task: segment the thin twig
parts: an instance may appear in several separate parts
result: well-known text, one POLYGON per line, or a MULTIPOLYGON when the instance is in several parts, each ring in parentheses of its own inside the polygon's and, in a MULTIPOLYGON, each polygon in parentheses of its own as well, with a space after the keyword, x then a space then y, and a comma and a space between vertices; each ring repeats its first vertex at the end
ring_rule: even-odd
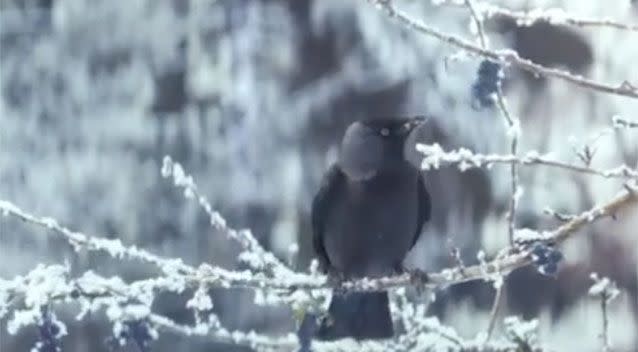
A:
POLYGON ((92 252, 103 252, 114 258, 134 260, 153 265, 170 277, 182 280, 185 285, 197 287, 201 281, 211 287, 262 288, 268 287, 277 290, 288 290, 298 284, 308 285, 315 280, 315 284, 310 286, 320 287, 321 283, 325 283, 325 277, 293 273, 288 274, 284 277, 272 277, 247 271, 231 271, 218 266, 203 264, 198 268, 186 264, 180 259, 165 258, 151 253, 135 246, 125 246, 119 239, 108 239, 87 235, 83 233, 73 231, 66 227, 61 225, 54 219, 46 217, 38 217, 23 210, 11 202, 0 200, 0 214, 17 218, 25 222, 47 228, 60 236, 77 250, 83 249, 92 252))
POLYGON ((553 217, 559 221, 564 222, 566 222, 571 220, 575 217, 573 215, 562 213, 554 210, 548 207, 547 207, 543 209, 544 213, 553 217))
POLYGON ((481 18, 477 12, 472 0, 465 0, 464 2, 465 6, 470 10, 471 17, 474 22, 476 26, 478 36, 481 48, 488 49, 487 39, 484 31, 483 24, 481 18))
POLYGON ((608 328, 609 324, 608 313, 608 302, 607 295, 602 292, 600 302, 601 302, 602 324, 603 324, 602 328, 603 352, 607 352, 610 351, 610 344, 608 328))
MULTIPOLYGON (((510 139, 510 152, 513 156, 517 155, 519 131, 519 126, 520 122, 510 113, 507 105, 506 100, 499 83, 496 93, 496 96, 499 109, 508 127, 508 135, 510 139)), ((519 194, 518 182, 519 180, 517 164, 513 163, 510 165, 511 181, 511 194, 507 216, 508 222, 508 236, 510 245, 512 245, 514 240, 514 234, 516 213, 518 204, 519 194)), ((485 33, 482 21, 474 6, 473 0, 465 0, 465 6, 469 9, 472 19, 476 26, 481 47, 484 50, 488 50, 488 42, 485 33)))
POLYGON ((499 312, 502 305, 503 297, 503 292, 505 289, 505 283, 503 282, 497 286, 494 299, 490 313, 490 319, 488 325, 486 338, 486 342, 488 342, 492 336, 496 323, 499 312))
MULTIPOLYGON (((499 80, 496 93, 496 96, 499 109, 508 127, 508 135, 510 139, 510 151, 512 155, 516 157, 518 153, 518 142, 519 132, 518 127, 520 122, 511 115, 507 106, 506 100, 501 88, 499 80)), ((507 216, 508 224, 508 240, 511 247, 514 243, 514 235, 515 229, 516 213, 518 206, 519 192, 518 183, 519 179, 518 172, 518 164, 510 163, 511 183, 511 194, 507 216)), ((505 283, 505 277, 501 277, 495 281, 496 291, 490 315, 487 331, 486 342, 491 338, 499 311, 502 304, 502 294, 505 283)), ((465 4, 469 11, 477 29, 478 35, 482 49, 488 50, 488 43, 481 18, 477 12, 474 5, 473 0, 465 0, 465 4)))
POLYGON ((516 21, 517 25, 522 26, 530 26, 537 22, 542 21, 548 22, 554 24, 564 24, 579 27, 605 27, 636 32, 638 32, 638 24, 626 24, 607 18, 598 19, 594 18, 575 17, 569 14, 562 9, 557 8, 547 9, 535 9, 528 11, 516 11, 506 8, 482 2, 477 10, 486 17, 500 16, 512 19, 516 21))
POLYGON ((606 277, 601 277, 596 273, 592 273, 590 276, 594 283, 589 290, 589 295, 596 297, 600 300, 600 304, 602 317, 602 330, 600 336, 602 340, 602 351, 607 352, 612 350, 609 334, 609 325, 608 306, 611 301, 618 296, 620 292, 613 281, 606 277))
MULTIPOLYGON (((518 26, 531 26, 540 21, 544 21, 556 25, 568 25, 581 28, 594 27, 604 27, 614 29, 638 32, 638 24, 626 24, 610 18, 597 18, 577 17, 572 15, 560 8, 535 8, 530 10, 518 11, 496 5, 491 3, 475 1, 475 8, 483 17, 488 18, 498 16, 508 18, 515 21, 518 26)), ((445 0, 438 3, 454 7, 464 6, 458 3, 458 1, 445 0)))
POLYGON ((431 145, 421 144, 416 145, 416 149, 425 156, 422 162, 422 169, 437 169, 443 166, 457 166, 463 171, 471 168, 486 167, 490 167, 494 164, 498 163, 505 164, 516 164, 522 166, 540 165, 557 168, 584 174, 600 176, 606 178, 633 179, 638 178, 638 170, 630 168, 626 165, 622 165, 615 168, 606 170, 567 163, 555 160, 546 155, 544 156, 535 151, 531 151, 523 155, 517 156, 509 154, 508 155, 488 154, 475 154, 469 150, 462 148, 457 150, 445 151, 436 143, 431 145))
POLYGON ((514 50, 490 50, 484 49, 461 38, 453 35, 446 34, 439 30, 414 19, 406 13, 393 6, 389 0, 367 0, 369 3, 382 10, 391 18, 397 19, 402 24, 420 33, 437 39, 443 42, 461 49, 473 54, 479 55, 486 58, 514 66, 537 75, 561 79, 579 86, 601 92, 634 98, 638 98, 638 88, 626 81, 614 86, 610 84, 598 82, 569 72, 561 69, 549 68, 520 57, 514 50))
POLYGON ((207 199, 199 193, 197 186, 193 180, 192 176, 187 174, 179 163, 173 161, 170 156, 164 156, 161 172, 163 177, 172 179, 175 186, 183 189, 185 198, 195 200, 200 208, 204 210, 209 217, 210 225, 230 238, 240 243, 245 251, 239 255, 240 260, 242 257, 253 269, 261 271, 265 269, 271 272, 271 275, 284 275, 292 273, 294 271, 275 256, 272 252, 265 250, 249 230, 237 230, 228 226, 224 218, 215 210, 207 199))
MULTIPOLYGON (((512 163, 510 166, 510 170, 511 194, 508 215, 508 231, 510 244, 513 243, 515 224, 515 217, 518 206, 520 192, 518 184, 519 180, 519 172, 517 163, 512 163)), ((500 110, 508 123, 511 133, 509 133, 511 140, 510 151, 512 156, 517 157, 518 151, 519 121, 514 119, 510 114, 507 108, 506 102, 500 86, 497 91, 497 100, 500 110)))

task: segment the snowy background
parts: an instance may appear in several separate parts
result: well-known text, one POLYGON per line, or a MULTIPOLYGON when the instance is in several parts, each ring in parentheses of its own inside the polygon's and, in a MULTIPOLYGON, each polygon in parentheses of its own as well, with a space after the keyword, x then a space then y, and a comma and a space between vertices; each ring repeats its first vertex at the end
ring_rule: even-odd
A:
MULTIPOLYGON (((210 229, 207 218, 160 175, 161 159, 167 153, 192 173, 200 189, 235 228, 250 228, 265 247, 286 260, 292 244, 300 245, 293 265, 306 269, 311 259, 309 207, 323 172, 334 159, 345 126, 360 117, 386 115, 427 115, 433 118, 416 139, 422 142, 437 142, 447 149, 465 147, 484 154, 509 150, 503 122, 496 109, 477 109, 470 91, 481 59, 459 55, 456 49, 401 27, 364 1, 346 0, 56 0, 0 0, 0 196, 35 214, 54 217, 67 226, 91 234, 103 234, 194 265, 207 261, 233 268, 239 246, 210 229)), ((540 276, 533 268, 518 270, 507 279, 505 314, 539 319, 542 344, 556 350, 599 351, 601 318, 598 302, 587 295, 592 271, 616 280, 623 294, 610 305, 611 338, 618 351, 638 351, 638 208, 615 221, 605 220, 562 247, 566 258, 556 279, 540 276)), ((534 77, 514 69, 507 69, 504 90, 513 113, 522 119, 521 151, 551 152, 562 160, 579 162, 574 150, 589 142, 596 146, 593 164, 602 168, 638 163, 638 137, 635 130, 608 130, 613 114, 636 119, 638 100, 597 93, 557 80, 534 77)), ((408 261, 411 265, 433 270, 452 265, 449 249, 459 246, 465 263, 475 263, 478 250, 493 254, 507 242, 506 214, 509 198, 509 169, 498 165, 489 171, 444 169, 425 173, 434 201, 433 219, 408 261)), ((485 22, 492 48, 514 47, 522 57, 606 82, 638 81, 638 33, 605 28, 583 29, 542 23, 520 29, 507 19, 495 18, 485 22)), ((75 254, 65 242, 50 238, 44 231, 3 216, 0 220, 0 278, 26 273, 38 263, 68 263, 78 272, 91 268, 102 274, 132 279, 148 276, 149 268, 92 254, 75 254)), ((521 170, 522 196, 517 226, 548 229, 558 223, 541 211, 544 207, 575 214, 615 194, 622 182, 537 167, 521 170)), ((439 293, 430 311, 465 336, 473 336, 487 325, 493 294, 492 285, 474 281, 439 293)), ((289 309, 254 307, 252 293, 246 290, 214 290, 215 311, 229 328, 282 334, 295 328, 289 309)), ((587 17, 609 17, 624 23, 638 23, 638 2, 626 0, 510 1, 499 2, 513 9, 560 7, 572 14, 587 17)), ((444 31, 473 39, 468 10, 442 1, 398 1, 396 6, 444 31)), ((79 322, 62 313, 70 334, 63 341, 68 351, 103 351, 111 328, 98 316, 79 322)), ((153 345, 153 351, 247 350, 164 333, 153 345)), ((32 347, 36 329, 8 335, 5 320, 0 321, 0 351, 25 351, 32 347)), ((159 300, 159 311, 175 319, 188 320, 183 309, 187 297, 166 296, 159 300)))

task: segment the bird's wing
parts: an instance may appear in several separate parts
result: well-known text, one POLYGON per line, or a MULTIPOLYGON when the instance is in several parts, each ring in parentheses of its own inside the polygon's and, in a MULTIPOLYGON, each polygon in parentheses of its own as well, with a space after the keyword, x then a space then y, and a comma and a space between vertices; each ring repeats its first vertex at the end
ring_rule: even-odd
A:
POLYGON ((345 176, 338 165, 334 164, 329 169, 324 176, 319 190, 314 198, 312 205, 311 214, 313 237, 313 245, 323 270, 329 269, 330 264, 329 259, 324 246, 323 239, 325 226, 330 209, 334 204, 338 190, 345 180, 345 176))
POLYGON ((423 175, 419 174, 417 181, 417 198, 418 205, 417 212, 417 229, 412 243, 411 248, 415 245, 419 238, 421 234, 424 224, 430 219, 431 213, 431 198, 425 186, 423 175))

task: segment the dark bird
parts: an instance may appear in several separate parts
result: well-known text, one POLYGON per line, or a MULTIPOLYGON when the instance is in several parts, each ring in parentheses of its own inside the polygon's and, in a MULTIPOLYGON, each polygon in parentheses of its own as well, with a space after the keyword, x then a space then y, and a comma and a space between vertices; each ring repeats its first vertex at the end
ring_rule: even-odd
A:
MULTIPOLYGON (((417 168, 406 159, 406 140, 415 127, 424 122, 424 118, 382 118, 354 122, 347 129, 343 138, 338 161, 326 172, 320 189, 314 199, 312 209, 313 245, 322 268, 332 277, 340 280, 367 277, 371 278, 391 275, 403 271, 403 261, 418 239, 424 223, 429 219, 431 210, 430 197, 425 187, 423 177, 417 168)), ((387 292, 366 292, 334 293, 329 307, 328 318, 323 320, 316 335, 319 339, 330 340, 346 337, 358 339, 388 338, 394 335, 387 292)))

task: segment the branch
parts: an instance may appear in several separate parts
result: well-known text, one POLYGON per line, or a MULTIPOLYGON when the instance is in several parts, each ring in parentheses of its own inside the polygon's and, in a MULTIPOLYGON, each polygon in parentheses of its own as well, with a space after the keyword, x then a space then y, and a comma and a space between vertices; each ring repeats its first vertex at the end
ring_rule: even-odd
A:
MULTIPOLYGON (((44 266, 39 265, 25 276, 19 276, 11 280, 0 280, 0 297, 21 297, 24 308, 19 312, 27 312, 31 310, 39 310, 42 305, 56 303, 77 303, 80 307, 79 320, 90 312, 105 311, 111 323, 143 320, 148 322, 155 328, 188 336, 199 336, 208 337, 219 343, 237 344, 244 345, 260 350, 288 348, 290 351, 296 344, 296 339, 292 333, 279 337, 271 337, 253 332, 231 331, 221 325, 217 316, 209 312, 208 322, 199 322, 194 326, 180 324, 169 318, 151 311, 157 285, 156 281, 165 281, 165 278, 142 280, 131 283, 125 283, 118 277, 105 278, 90 271, 77 278, 69 278, 69 268, 59 265, 44 266)), ((9 322, 10 330, 14 332, 23 325, 29 324, 24 319, 18 318, 16 314, 9 322)), ((0 308, 6 302, 0 301, 0 308)), ((13 298, 14 303, 18 300, 13 298)))
MULTIPOLYGON (((291 334, 280 337, 269 337, 251 332, 227 331, 211 313, 207 323, 197 318, 195 326, 181 325, 164 316, 153 313, 151 307, 158 291, 181 293, 188 287, 204 291, 210 287, 234 287, 249 288, 269 294, 265 304, 284 303, 293 307, 313 299, 310 293, 315 292, 320 294, 333 287, 324 276, 296 272, 280 277, 272 277, 262 272, 246 271, 232 271, 202 263, 197 269, 174 259, 166 259, 134 247, 126 247, 119 241, 96 238, 72 231, 50 218, 41 218, 27 213, 9 202, 0 201, 0 213, 52 230, 76 248, 104 252, 117 259, 126 258, 138 260, 158 266, 165 275, 128 284, 117 278, 103 278, 89 271, 73 281, 68 278, 68 270, 61 269, 50 270, 41 265, 25 277, 17 277, 11 280, 0 280, 0 316, 6 315, 10 307, 18 302, 20 296, 27 309, 15 310, 11 330, 16 331, 20 326, 32 324, 40 312, 41 306, 54 302, 65 303, 81 299, 82 314, 105 308, 108 317, 113 324, 141 321, 150 326, 188 335, 208 336, 217 341, 247 345, 259 350, 291 350, 297 347, 297 339, 291 334)), ((608 202, 575 216, 571 220, 550 232, 536 233, 528 237, 519 236, 516 247, 506 248, 493 260, 459 270, 452 268, 428 275, 429 279, 425 285, 432 288, 474 280, 496 280, 515 269, 532 263, 528 241, 559 244, 584 226, 611 215, 637 201, 636 186, 628 184, 624 191, 608 202)), ((511 346, 504 348, 504 344, 487 345, 485 341, 463 341, 450 329, 442 326, 435 320, 418 318, 409 332, 390 340, 346 343, 334 342, 318 342, 313 345, 316 351, 350 351, 354 346, 364 351, 385 351, 400 350, 406 345, 425 350, 432 349, 445 340, 445 350, 467 351, 491 345, 494 350, 512 350, 511 346)), ((367 278, 346 282, 340 287, 353 291, 376 291, 413 285, 415 281, 410 273, 397 276, 371 279, 367 278)), ((191 304, 198 292, 186 307, 197 308, 197 302, 191 304)), ((157 336, 149 332, 146 336, 157 336)))
POLYGON ((514 66, 537 75, 556 78, 575 84, 579 86, 601 92, 634 98, 638 98, 638 88, 626 81, 616 85, 598 82, 569 72, 561 69, 549 68, 526 59, 521 58, 514 50, 494 50, 484 49, 461 38, 453 35, 448 35, 433 27, 431 27, 420 21, 413 19, 409 15, 393 6, 390 0, 367 0, 369 3, 382 10, 391 18, 397 19, 403 25, 420 33, 434 38, 443 42, 461 49, 473 54, 514 66))
MULTIPOLYGON (((479 14, 486 18, 500 16, 514 20, 518 26, 531 26, 536 23, 542 21, 548 22, 555 25, 569 25, 582 28, 593 27, 605 27, 613 29, 624 30, 638 32, 638 24, 627 24, 608 18, 591 18, 574 16, 560 8, 536 8, 524 11, 518 11, 481 1, 482 2, 475 2, 474 6, 479 14)), ((448 0, 439 0, 439 3, 457 7, 461 6, 458 1, 448 0)))
POLYGON ((586 27, 605 27, 636 32, 638 32, 638 24, 626 24, 607 18, 598 19, 594 18, 574 17, 562 9, 558 8, 544 9, 534 9, 527 11, 517 11, 487 3, 482 2, 477 4, 477 9, 483 16, 487 17, 502 16, 516 21, 517 25, 522 26, 530 26, 537 22, 542 21, 548 22, 555 25, 560 24, 570 25, 583 28, 586 27))
MULTIPOLYGON (((10 280, 0 280, 0 297, 6 297, 7 292, 15 297, 20 296, 23 305, 9 321, 10 330, 15 333, 17 329, 32 322, 21 318, 29 315, 30 311, 39 312, 42 305, 65 304, 74 303, 80 306, 79 320, 89 313, 104 311, 112 324, 123 324, 142 321, 150 325, 150 329, 167 331, 186 336, 198 336, 208 338, 216 342, 248 346, 259 351, 292 351, 299 347, 297 338, 291 333, 273 337, 252 331, 246 332, 229 330, 222 326, 216 315, 210 312, 208 321, 199 320, 195 325, 180 324, 168 317, 152 312, 153 296, 151 286, 145 286, 152 280, 143 280, 131 283, 125 283, 118 277, 106 278, 90 272, 84 273, 80 278, 69 278, 69 268, 59 265, 44 266, 40 265, 24 276, 20 276, 10 280)), ((410 309, 399 309, 400 318, 406 321, 406 332, 394 338, 382 340, 360 342, 348 340, 330 342, 314 341, 313 351, 321 352, 380 351, 404 351, 406 346, 411 346, 412 350, 476 351, 480 347, 493 351, 515 351, 516 344, 510 341, 497 341, 486 346, 477 340, 464 340, 454 330, 440 324, 437 318, 423 318, 425 314, 425 305, 408 302, 404 290, 395 294, 403 297, 402 305, 411 305, 410 309)))
POLYGON ((626 128, 624 129, 633 128, 638 128, 638 121, 635 121, 623 118, 619 116, 613 116, 612 118, 612 122, 615 128, 626 128))
POLYGON ((534 165, 540 165, 557 168, 580 173, 599 176, 606 178, 633 179, 638 178, 638 170, 630 168, 626 165, 622 165, 613 169, 605 170, 565 163, 551 158, 547 155, 541 155, 535 151, 531 151, 522 156, 489 154, 475 154, 470 150, 463 148, 446 152, 442 149, 440 145, 435 143, 430 145, 422 144, 417 144, 416 149, 425 156, 422 162, 422 169, 426 170, 433 169, 437 169, 443 166, 456 166, 462 171, 472 168, 486 167, 491 168, 493 164, 499 163, 506 164, 514 164, 527 166, 534 165))
POLYGON ((294 272, 290 268, 271 253, 262 247, 249 230, 243 230, 239 231, 229 227, 223 217, 218 212, 214 211, 209 201, 199 193, 197 186, 190 175, 186 174, 184 170, 180 164, 173 161, 170 156, 164 156, 161 173, 164 178, 172 178, 175 186, 183 189, 185 198, 190 200, 195 199, 197 203, 206 213, 209 217, 211 226, 215 229, 222 232, 228 237, 237 241, 243 246, 244 250, 239 256, 239 259, 250 265, 253 269, 261 271, 265 269, 272 272, 273 276, 290 274, 294 272))
POLYGON ((595 283, 589 288, 589 296, 597 296, 600 300, 601 304, 602 324, 602 330, 601 334, 602 342, 602 351, 607 352, 612 350, 609 335, 608 305, 612 300, 618 296, 620 292, 615 283, 606 277, 599 277, 597 273, 592 273, 590 277, 595 283))
POLYGON ((490 317, 488 325, 487 332, 486 341, 489 341, 492 335, 500 309, 503 300, 502 295, 505 288, 505 283, 501 281, 495 289, 495 294, 492 306, 490 313, 490 317))
MULTIPOLYGON (((204 264, 197 268, 191 267, 176 259, 165 259, 154 255, 135 247, 124 247, 118 240, 105 240, 70 231, 50 219, 39 218, 24 212, 11 203, 0 200, 0 209, 4 215, 17 217, 27 222, 52 229, 59 234, 73 233, 72 241, 79 247, 94 251, 103 251, 116 258, 131 258, 158 265, 168 276, 167 280, 178 286, 191 287, 207 287, 269 289, 272 293, 292 297, 296 291, 313 291, 334 288, 323 275, 297 273, 284 277, 269 277, 262 274, 248 271, 231 271, 215 266, 204 264), (117 244, 117 246, 102 246, 104 242, 117 244)), ((497 276, 501 276, 531 263, 528 251, 509 248, 502 253, 508 253, 482 265, 469 266, 460 271, 455 268, 445 269, 437 273, 429 273, 426 286, 432 288, 477 280, 491 280, 497 276)), ((518 238, 518 243, 526 243, 530 241, 540 241, 552 244, 559 244, 586 225, 606 216, 610 216, 638 200, 635 186, 630 186, 608 202, 575 216, 569 221, 552 231, 540 233, 534 233, 536 237, 518 238)), ((407 273, 399 275, 379 278, 366 278, 344 282, 339 288, 351 291, 377 291, 412 285, 415 281, 414 274, 407 273)))
POLYGON ((269 277, 262 273, 256 273, 249 271, 232 271, 216 266, 203 264, 198 268, 187 265, 180 259, 164 258, 133 246, 124 246, 120 240, 99 238, 73 231, 59 224, 54 218, 40 217, 30 214, 8 201, 0 200, 0 212, 5 216, 12 216, 25 222, 47 228, 72 245, 76 251, 85 250, 92 252, 102 252, 116 259, 124 259, 135 260, 155 266, 173 280, 173 285, 180 285, 184 287, 191 287, 199 285, 201 281, 210 287, 237 288, 269 288, 288 291, 297 285, 313 287, 327 287, 325 277, 323 276, 294 273, 279 277, 269 277))

